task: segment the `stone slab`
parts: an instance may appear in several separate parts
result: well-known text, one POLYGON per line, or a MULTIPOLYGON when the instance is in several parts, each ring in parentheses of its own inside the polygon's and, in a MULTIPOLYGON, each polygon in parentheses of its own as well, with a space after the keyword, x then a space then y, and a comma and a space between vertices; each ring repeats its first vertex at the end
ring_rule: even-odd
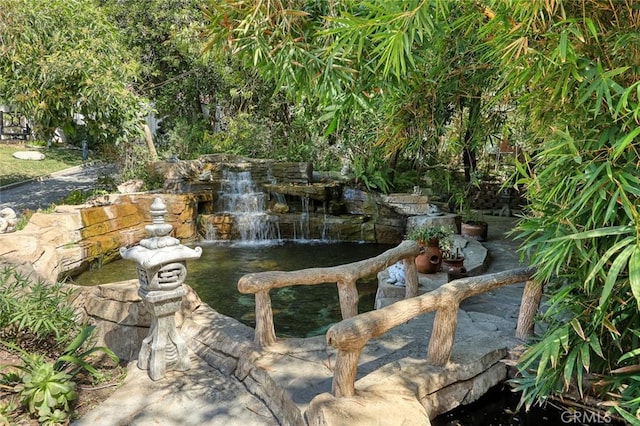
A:
POLYGON ((407 219, 406 229, 408 233, 418 228, 426 227, 450 226, 454 229, 458 229, 456 224, 459 217, 458 215, 450 213, 446 213, 439 216, 419 215, 413 216, 409 216, 407 219))
POLYGON ((23 160, 40 161, 42 160, 46 157, 43 153, 35 151, 17 151, 12 154, 13 157, 17 159, 23 160))

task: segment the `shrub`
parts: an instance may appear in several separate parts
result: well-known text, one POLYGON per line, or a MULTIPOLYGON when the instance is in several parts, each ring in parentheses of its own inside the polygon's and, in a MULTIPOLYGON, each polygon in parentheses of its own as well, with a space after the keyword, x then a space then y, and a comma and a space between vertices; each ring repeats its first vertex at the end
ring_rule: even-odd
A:
POLYGON ((29 278, 11 266, 4 266, 0 273, 0 338, 13 342, 25 349, 37 345, 53 352, 59 352, 70 340, 78 326, 75 322, 75 314, 73 308, 68 301, 70 296, 71 290, 64 288, 62 283, 48 284, 41 281, 32 282, 29 278))
POLYGON ((78 375, 85 372, 98 380, 103 380, 103 375, 92 363, 97 352, 101 352, 117 364, 120 360, 109 348, 96 346, 91 339, 95 326, 75 324, 73 308, 69 301, 70 292, 59 283, 48 285, 40 281, 34 282, 11 266, 5 266, 0 272, 0 338, 0 343, 5 349, 20 355, 21 364, 0 373, 0 385, 14 396, 0 405, 0 424, 11 424, 10 420, 22 414, 15 403, 19 402, 31 416, 37 416, 40 423, 54 425, 68 423, 70 404, 77 397, 75 380, 78 375))

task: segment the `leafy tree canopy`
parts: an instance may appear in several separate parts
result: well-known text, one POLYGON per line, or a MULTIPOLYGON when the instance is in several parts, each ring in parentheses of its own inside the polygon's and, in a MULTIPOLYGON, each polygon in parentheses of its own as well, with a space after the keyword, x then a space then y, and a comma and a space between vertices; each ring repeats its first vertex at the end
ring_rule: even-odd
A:
POLYGON ((455 113, 467 114, 458 135, 460 146, 473 151, 486 140, 487 133, 498 126, 500 121, 495 109, 486 101, 496 70, 492 64, 483 61, 481 37, 478 28, 487 18, 486 11, 475 2, 424 1, 414 0, 399 2, 376 0, 368 2, 352 1, 325 1, 313 2, 293 0, 273 2, 234 1, 210 1, 206 12, 210 22, 210 49, 224 48, 238 56, 294 99, 320 107, 319 122, 326 122, 326 134, 336 132, 339 138, 355 122, 368 121, 382 124, 373 134, 373 140, 369 141, 386 147, 387 151, 395 156, 402 151, 410 157, 419 158, 424 150, 439 144, 455 113))
POLYGON ((42 137, 49 138, 57 127, 61 127, 69 134, 74 134, 78 113, 82 115, 90 141, 98 143, 116 142, 136 132, 138 117, 145 101, 133 92, 132 85, 140 71, 140 65, 122 43, 118 33, 94 2, 74 0, 53 0, 45 2, 34 0, 5 0, 0 9, 0 95, 2 102, 20 111, 32 119, 35 131, 42 137))

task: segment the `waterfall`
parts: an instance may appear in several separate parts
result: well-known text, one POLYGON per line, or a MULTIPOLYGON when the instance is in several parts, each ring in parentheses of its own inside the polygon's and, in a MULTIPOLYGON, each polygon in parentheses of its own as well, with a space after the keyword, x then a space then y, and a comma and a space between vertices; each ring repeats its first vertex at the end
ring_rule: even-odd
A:
POLYGON ((309 198, 304 195, 301 199, 300 227, 301 231, 300 239, 310 239, 309 218, 309 198))
POLYGON ((268 215, 265 210, 265 193, 259 191, 252 179, 250 171, 235 172, 223 169, 223 177, 218 199, 218 213, 226 214, 233 217, 234 226, 239 234, 240 242, 247 243, 267 242, 280 239, 280 234, 277 217, 268 215))

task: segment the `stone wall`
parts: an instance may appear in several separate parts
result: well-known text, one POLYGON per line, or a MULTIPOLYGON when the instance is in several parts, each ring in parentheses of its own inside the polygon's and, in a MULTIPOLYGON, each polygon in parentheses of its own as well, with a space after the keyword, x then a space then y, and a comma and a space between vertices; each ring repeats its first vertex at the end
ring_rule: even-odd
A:
POLYGON ((219 154, 202 156, 195 160, 153 163, 155 170, 165 178, 164 191, 177 194, 188 193, 209 194, 211 203, 203 202, 198 210, 199 235, 215 235, 215 239, 237 239, 239 232, 234 227, 234 216, 226 212, 216 212, 216 206, 224 178, 223 170, 250 172, 253 184, 267 196, 266 213, 278 220, 281 239, 303 238, 348 241, 362 241, 386 244, 398 244, 405 235, 406 216, 425 213, 428 206, 428 197, 405 194, 391 194, 386 196, 349 187, 349 179, 344 177, 334 178, 315 177, 310 162, 286 162, 264 159, 255 159, 219 154))
POLYGON ((21 264, 27 262, 31 264, 35 272, 39 277, 51 282, 77 274, 87 269, 117 258, 119 248, 137 244, 141 239, 146 237, 145 224, 151 223, 149 207, 155 197, 161 197, 167 206, 166 222, 174 225, 173 236, 185 242, 198 240, 196 217, 199 205, 207 200, 208 194, 174 194, 140 193, 121 195, 115 194, 102 197, 91 205, 71 206, 57 206, 53 212, 38 212, 33 215, 25 228, 17 232, 6 234, 0 234, 0 256, 5 263, 21 264))
POLYGON ((488 211, 487 210, 499 212, 505 204, 509 204, 510 209, 519 210, 526 204, 526 200, 524 198, 524 194, 516 190, 511 190, 509 194, 511 198, 509 199, 503 197, 502 184, 498 182, 482 182, 478 188, 473 188, 471 192, 471 207, 478 210, 488 211))
POLYGON ((172 162, 157 162, 153 164, 154 170, 165 178, 164 190, 171 193, 208 192, 216 193, 220 188, 220 181, 222 177, 222 171, 227 169, 235 171, 250 171, 254 182, 261 187, 267 184, 279 183, 298 184, 307 184, 313 181, 313 172, 311 164, 306 162, 287 162, 265 159, 256 159, 220 154, 202 155, 197 160, 188 160, 172 162))

